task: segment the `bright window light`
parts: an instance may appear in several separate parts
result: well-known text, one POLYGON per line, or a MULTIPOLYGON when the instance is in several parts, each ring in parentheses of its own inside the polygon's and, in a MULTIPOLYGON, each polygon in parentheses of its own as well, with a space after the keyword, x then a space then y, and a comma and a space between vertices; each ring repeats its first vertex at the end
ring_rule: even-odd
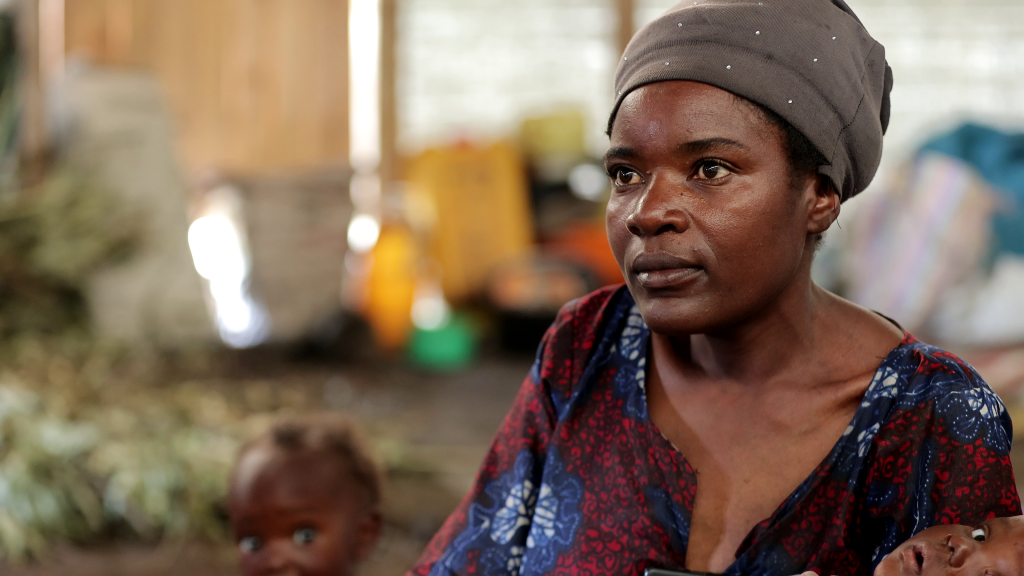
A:
POLYGON ((347 236, 349 247, 353 252, 360 253, 365 253, 372 249, 376 244, 380 234, 380 226, 376 219, 371 216, 363 214, 355 216, 351 221, 347 232, 347 236))
POLYGON ((199 218, 193 222, 188 231, 188 239, 196 269, 201 276, 212 282, 220 281, 239 285, 248 273, 247 264, 240 237, 233 223, 225 216, 213 215, 199 218))
POLYGON ((379 102, 380 22, 380 9, 379 0, 352 0, 349 4, 349 28, 350 120, 350 163, 359 172, 371 172, 375 170, 380 158, 379 102))
POLYGON ((436 330, 446 325, 450 318, 451 314, 449 306, 441 295, 438 294, 430 297, 420 298, 415 301, 412 307, 411 314, 414 325, 423 330, 436 330))
MULTIPOLYGON (((244 238, 238 226, 225 212, 230 211, 214 202, 209 215, 198 218, 191 225, 188 232, 188 241, 196 270, 206 281, 213 304, 215 320, 222 341, 235 348, 244 348, 254 346, 264 341, 269 331, 269 317, 264 308, 252 298, 248 291, 249 261, 244 238)), ((220 203, 230 207, 231 202, 220 203)))
POLYGON ((596 202, 602 199, 609 186, 608 176, 603 169, 593 164, 585 163, 573 167, 568 177, 568 184, 572 193, 577 197, 586 200, 596 202))

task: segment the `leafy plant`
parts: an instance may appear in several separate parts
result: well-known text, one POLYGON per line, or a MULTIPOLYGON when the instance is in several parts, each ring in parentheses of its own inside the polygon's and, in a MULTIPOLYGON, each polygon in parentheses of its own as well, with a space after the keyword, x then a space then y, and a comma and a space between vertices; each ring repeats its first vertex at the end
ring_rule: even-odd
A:
POLYGON ((82 284, 87 275, 98 268, 128 255, 142 230, 136 218, 87 170, 71 165, 62 165, 55 168, 37 187, 6 193, 0 200, 0 338, 22 333, 58 333, 71 327, 84 325, 86 319, 82 284))

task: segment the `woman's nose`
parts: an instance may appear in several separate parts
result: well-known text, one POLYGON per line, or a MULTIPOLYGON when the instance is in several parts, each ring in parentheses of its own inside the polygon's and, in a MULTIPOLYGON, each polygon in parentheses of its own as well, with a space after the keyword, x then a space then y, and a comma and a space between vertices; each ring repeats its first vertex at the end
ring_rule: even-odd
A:
POLYGON ((955 534, 951 535, 947 545, 951 552, 949 566, 953 568, 958 568, 962 567, 973 552, 977 545, 976 541, 955 534))
POLYGON ((635 236, 653 236, 668 232, 683 232, 688 226, 688 216, 685 209, 686 187, 672 182, 671 176, 655 174, 650 177, 649 185, 638 195, 626 220, 627 229, 635 236))

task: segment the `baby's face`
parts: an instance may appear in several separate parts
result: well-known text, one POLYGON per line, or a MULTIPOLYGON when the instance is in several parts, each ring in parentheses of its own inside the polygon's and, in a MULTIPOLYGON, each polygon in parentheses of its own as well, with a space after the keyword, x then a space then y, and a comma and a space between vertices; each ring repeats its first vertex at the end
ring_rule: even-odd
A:
POLYGON ((877 566, 874 576, 1017 576, 1024 573, 1024 516, 992 519, 975 526, 950 525, 932 527, 921 532, 900 546, 877 566))
POLYGON ((268 447, 256 447, 244 454, 237 468, 229 498, 229 509, 233 531, 240 550, 240 564, 243 575, 350 576, 358 564, 371 552, 379 530, 379 517, 360 502, 351 478, 321 454, 291 453, 268 447))

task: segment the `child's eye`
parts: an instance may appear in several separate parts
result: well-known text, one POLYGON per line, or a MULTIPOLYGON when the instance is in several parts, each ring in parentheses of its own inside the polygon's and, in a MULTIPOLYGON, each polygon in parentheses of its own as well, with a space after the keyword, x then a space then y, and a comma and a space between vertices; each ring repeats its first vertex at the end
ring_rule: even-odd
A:
POLYGON ((251 536, 240 538, 238 545, 240 550, 244 553, 250 553, 255 552, 261 549, 263 544, 261 540, 257 537, 251 536))
POLYGON ((317 533, 315 529, 309 528, 303 528, 295 531, 293 537, 294 542, 299 545, 309 545, 315 540, 317 533))
POLYGON ((972 530, 971 537, 975 540, 979 542, 985 542, 987 538, 986 531, 982 528, 977 528, 972 530))

